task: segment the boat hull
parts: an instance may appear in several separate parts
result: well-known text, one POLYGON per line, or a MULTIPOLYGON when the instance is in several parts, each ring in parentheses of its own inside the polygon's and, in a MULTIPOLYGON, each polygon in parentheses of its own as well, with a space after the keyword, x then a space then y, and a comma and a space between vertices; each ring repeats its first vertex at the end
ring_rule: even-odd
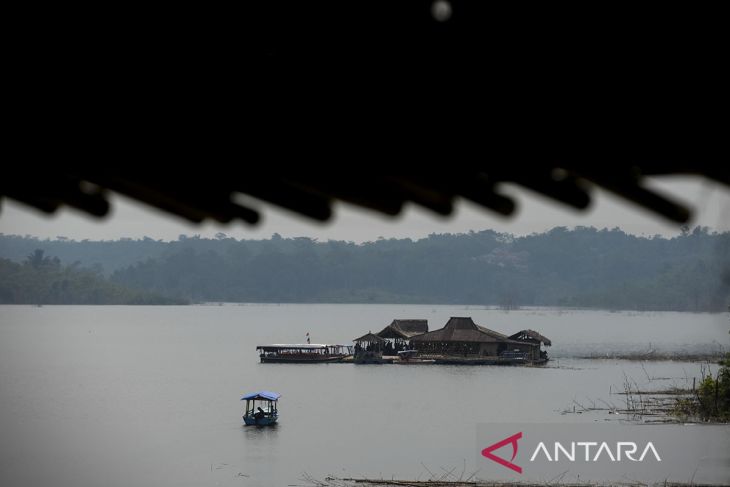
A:
POLYGON ((270 417, 256 418, 252 416, 243 416, 244 423, 248 426, 267 426, 275 424, 278 420, 278 416, 276 417, 270 417))

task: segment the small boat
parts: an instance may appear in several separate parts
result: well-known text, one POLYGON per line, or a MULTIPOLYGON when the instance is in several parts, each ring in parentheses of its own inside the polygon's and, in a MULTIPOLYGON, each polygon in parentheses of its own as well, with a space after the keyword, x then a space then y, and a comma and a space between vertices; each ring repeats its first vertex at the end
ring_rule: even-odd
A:
POLYGON ((250 394, 240 398, 246 401, 246 407, 243 419, 246 425, 252 425, 263 426, 272 425, 276 423, 278 419, 278 413, 277 402, 281 395, 277 393, 269 391, 262 391, 250 394), (258 400, 259 406, 256 405, 258 400), (263 409, 260 405, 264 405, 263 409))
POLYGON ((333 344, 273 344, 271 345, 260 345, 255 348, 260 351, 260 361, 263 363, 316 363, 339 362, 351 355, 352 346, 333 344))

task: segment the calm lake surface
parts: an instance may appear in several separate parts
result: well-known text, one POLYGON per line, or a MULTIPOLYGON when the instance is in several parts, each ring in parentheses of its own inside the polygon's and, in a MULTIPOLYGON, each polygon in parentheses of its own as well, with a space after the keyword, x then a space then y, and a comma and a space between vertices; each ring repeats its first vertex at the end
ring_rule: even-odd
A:
MULTIPOLYGON (((548 423, 616 421, 606 413, 560 414, 578 402, 587 406, 602 400, 621 406, 624 397, 609 392, 622 391, 626 374, 642 388, 684 387, 700 374, 700 363, 576 359, 587 354, 656 350, 660 352, 703 352, 730 348, 728 314, 648 313, 527 309, 507 312, 476 307, 400 305, 250 305, 169 307, 63 306, 0 306, 0 486, 258 485, 263 486, 307 485, 302 476, 426 477, 442 468, 475 471, 475 430, 480 422, 544 422, 548 423), (530 327, 553 340, 548 367, 382 366, 260 364, 254 347, 259 343, 302 343, 309 332, 313 342, 346 343, 370 330, 377 332, 396 318, 427 318, 431 330, 442 327, 450 316, 471 316, 476 323, 509 334, 530 327), (242 394, 264 389, 280 392, 280 424, 273 428, 242 428, 242 394)), ((720 482, 728 470, 696 472, 694 481, 720 482)))

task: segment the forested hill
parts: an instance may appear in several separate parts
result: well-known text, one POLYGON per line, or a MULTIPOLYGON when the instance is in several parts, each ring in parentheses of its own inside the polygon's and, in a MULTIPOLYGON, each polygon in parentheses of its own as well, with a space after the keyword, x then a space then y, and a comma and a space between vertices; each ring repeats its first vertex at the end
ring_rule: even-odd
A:
POLYGON ((730 233, 713 233, 698 227, 669 239, 636 237, 620 231, 580 227, 572 230, 560 227, 545 233, 520 237, 489 231, 455 235, 432 235, 422 240, 395 239, 359 244, 337 241, 319 242, 306 238, 285 239, 275 234, 270 240, 235 240, 220 233, 216 239, 182 237, 170 243, 148 239, 107 242, 41 241, 27 237, 0 236, 0 256, 16 260, 37 248, 87 266, 101 265, 115 284, 196 302, 209 301, 251 302, 384 302, 494 305, 508 307, 544 305, 650 310, 723 311, 730 303, 730 233))
POLYGON ((72 264, 76 262, 100 272, 107 274, 151 257, 157 257, 163 254, 169 243, 146 238, 136 240, 128 238, 112 241, 95 241, 87 240, 77 241, 60 236, 53 240, 43 240, 28 236, 4 235, 0 233, 0 258, 5 258, 16 262, 20 262, 37 249, 43 250, 46 256, 56 257, 64 264, 72 264))
POLYGON ((137 289, 133 290, 125 286, 109 282, 105 277, 92 270, 83 268, 76 264, 64 266, 57 257, 45 257, 43 250, 37 249, 20 264, 0 257, 0 304, 182 304, 186 302, 180 299, 167 297, 151 292, 137 289))

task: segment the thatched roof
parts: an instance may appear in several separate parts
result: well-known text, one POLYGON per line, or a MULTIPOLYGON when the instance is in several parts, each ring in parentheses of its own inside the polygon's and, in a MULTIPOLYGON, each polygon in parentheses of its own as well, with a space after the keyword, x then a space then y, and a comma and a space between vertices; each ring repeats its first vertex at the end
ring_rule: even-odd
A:
POLYGON ((377 334, 380 338, 394 338, 409 339, 415 336, 428 332, 428 322, 424 319, 394 319, 393 322, 377 334))
POLYGON ((373 332, 369 332, 361 337, 354 339, 353 342, 379 343, 384 342, 385 342, 385 340, 377 335, 372 333, 373 332))
POLYGON ((476 343, 491 342, 512 342, 507 336, 497 332, 475 324, 471 317, 451 317, 444 328, 423 334, 412 338, 413 342, 472 342, 476 343))
POLYGON ((546 346, 551 346, 551 341, 546 337, 535 331, 531 330, 523 330, 519 332, 509 337, 509 338, 513 340, 524 341, 531 341, 542 342, 546 346))

